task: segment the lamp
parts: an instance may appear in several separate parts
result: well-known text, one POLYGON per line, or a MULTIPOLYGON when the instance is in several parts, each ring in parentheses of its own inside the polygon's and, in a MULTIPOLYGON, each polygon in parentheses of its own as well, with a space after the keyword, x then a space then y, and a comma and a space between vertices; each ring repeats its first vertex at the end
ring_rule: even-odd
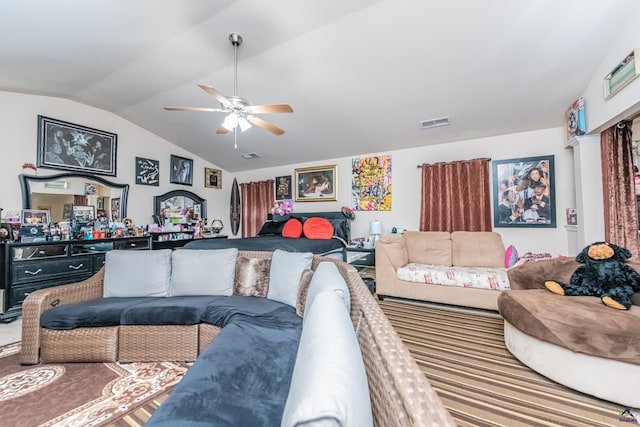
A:
POLYGON ((377 220, 375 220, 370 222, 370 226, 371 244, 372 248, 376 246, 375 245, 379 237, 382 233, 383 229, 383 226, 381 222, 377 220))

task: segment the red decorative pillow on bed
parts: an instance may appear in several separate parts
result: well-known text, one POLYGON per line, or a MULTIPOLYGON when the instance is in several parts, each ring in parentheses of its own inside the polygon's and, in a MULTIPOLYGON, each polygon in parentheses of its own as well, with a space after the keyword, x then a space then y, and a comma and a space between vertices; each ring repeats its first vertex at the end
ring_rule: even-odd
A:
POLYGON ((303 229, 305 237, 312 239, 331 239, 334 233, 334 229, 331 223, 326 219, 318 217, 313 217, 308 219, 304 222, 303 229))
POLYGON ((282 236, 290 238, 300 238, 302 234, 303 227, 301 222, 296 219, 289 219, 285 224, 282 230, 282 236))

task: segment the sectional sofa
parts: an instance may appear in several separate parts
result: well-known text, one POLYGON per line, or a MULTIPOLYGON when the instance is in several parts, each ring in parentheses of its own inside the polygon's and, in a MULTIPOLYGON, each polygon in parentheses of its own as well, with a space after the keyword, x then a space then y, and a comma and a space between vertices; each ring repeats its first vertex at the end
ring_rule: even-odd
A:
POLYGON ((323 421, 329 425, 430 426, 454 425, 452 419, 352 266, 337 260, 305 254, 227 250, 180 250, 172 251, 147 251, 134 254, 115 251, 109 252, 104 270, 83 282, 35 291, 24 301, 22 363, 177 360, 196 361, 168 399, 150 420, 148 425, 300 425, 323 421))

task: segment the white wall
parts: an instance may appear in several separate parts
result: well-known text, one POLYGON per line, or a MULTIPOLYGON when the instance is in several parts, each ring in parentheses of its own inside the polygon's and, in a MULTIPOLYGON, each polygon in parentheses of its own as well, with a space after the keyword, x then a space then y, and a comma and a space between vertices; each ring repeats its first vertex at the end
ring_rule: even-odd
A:
MULTIPOLYGON (((3 134, 0 142, 2 163, 0 167, 0 182, 2 186, 0 193, 0 206, 6 211, 19 211, 22 206, 20 187, 17 176, 22 172, 21 165, 25 163, 36 163, 37 141, 37 116, 41 115, 118 134, 117 149, 117 177, 103 177, 119 183, 130 183, 128 202, 128 215, 138 225, 150 223, 153 210, 153 197, 168 191, 179 189, 191 191, 207 200, 207 215, 209 219, 220 218, 228 228, 228 203, 232 178, 224 170, 222 178, 222 190, 204 187, 204 167, 219 168, 114 114, 64 99, 7 92, 0 92, 0 128, 3 134), (169 162, 171 154, 192 158, 194 162, 193 186, 169 184, 169 162), (139 185, 135 184, 135 157, 145 157, 160 161, 160 187, 139 185)), ((38 175, 48 175, 64 172, 59 170, 39 168, 38 175)))
MULTIPOLYGON (((506 245, 514 244, 520 253, 530 251, 535 253, 544 252, 568 254, 568 233, 565 228, 565 207, 575 207, 575 189, 572 150, 564 148, 564 128, 553 128, 543 130, 485 138, 411 149, 365 154, 361 156, 387 154, 392 155, 392 183, 393 189, 392 210, 385 212, 357 212, 352 227, 352 236, 368 236, 368 225, 370 221, 376 219, 382 222, 386 233, 394 226, 401 229, 417 230, 419 225, 421 182, 421 171, 417 166, 423 163, 460 160, 482 157, 490 157, 495 160, 555 154, 555 179, 557 228, 551 229, 517 228, 496 228, 506 245)), ((297 202, 294 206, 294 212, 335 211, 344 205, 351 206, 351 156, 327 161, 249 171, 236 174, 238 182, 245 182, 272 179, 281 175, 294 175, 294 168, 334 164, 338 165, 338 200, 334 202, 297 202)))
POLYGON ((619 37, 609 50, 589 84, 584 93, 585 103, 585 109, 588 133, 598 133, 608 128, 619 121, 627 118, 631 115, 640 111, 640 77, 636 79, 608 100, 604 98, 604 77, 610 73, 633 49, 640 48, 640 8, 640 3, 632 10, 626 10, 622 13, 634 15, 635 19, 628 20, 629 25, 621 28, 619 37))

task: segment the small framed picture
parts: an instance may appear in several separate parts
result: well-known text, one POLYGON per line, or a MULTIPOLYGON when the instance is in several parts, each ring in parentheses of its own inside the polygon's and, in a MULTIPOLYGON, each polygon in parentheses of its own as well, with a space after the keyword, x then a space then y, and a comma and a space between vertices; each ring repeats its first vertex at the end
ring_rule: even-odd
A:
POLYGON ((311 201, 315 202, 320 201, 337 201, 337 165, 324 166, 301 168, 295 169, 295 181, 296 185, 295 200, 301 202, 311 201))
POLYGON ((286 176, 279 176, 275 178, 275 199, 277 200, 292 199, 292 178, 291 174, 286 176))
POLYGON ((222 171, 218 169, 205 168, 205 180, 204 184, 206 188, 213 188, 220 189, 222 188, 222 184, 221 180, 222 176, 222 171))
POLYGON ((136 180, 135 183, 141 185, 155 186, 159 186, 159 161, 146 158, 136 157, 135 162, 136 162, 135 167, 136 180))
POLYGON ((22 209, 20 219, 22 225, 48 225, 50 222, 50 211, 46 210, 22 209))
POLYGON ((170 160, 170 183, 173 183, 192 186, 193 182, 193 160, 178 156, 174 155, 171 155, 170 160))

